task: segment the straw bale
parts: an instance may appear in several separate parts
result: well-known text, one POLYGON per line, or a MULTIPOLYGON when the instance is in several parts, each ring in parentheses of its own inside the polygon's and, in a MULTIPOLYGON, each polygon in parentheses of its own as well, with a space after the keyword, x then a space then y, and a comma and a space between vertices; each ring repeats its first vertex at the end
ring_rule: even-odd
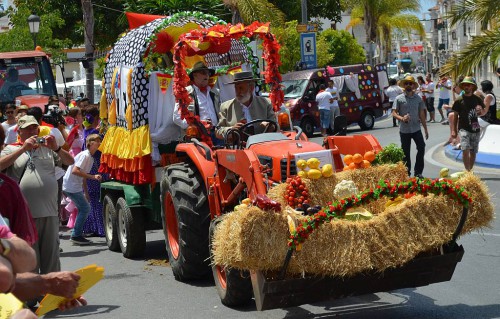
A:
MULTIPOLYGON (((378 183, 380 179, 386 179, 392 182, 405 181, 409 179, 406 166, 401 163, 390 165, 379 165, 363 169, 359 169, 339 172, 334 174, 328 178, 322 178, 315 180, 303 179, 309 191, 311 204, 325 206, 328 202, 336 199, 333 194, 336 185, 343 180, 352 180, 360 191, 367 189, 374 188, 378 183)), ((280 202, 283 207, 287 205, 284 199, 284 195, 287 185, 286 183, 281 183, 269 190, 268 197, 276 201, 280 202)))
MULTIPOLYGON (((382 271, 388 268, 402 265, 421 253, 432 251, 450 240, 462 213, 462 206, 445 196, 428 196, 416 195, 398 205, 385 208, 386 197, 371 204, 371 211, 379 214, 367 221, 334 220, 316 229, 303 244, 301 250, 294 253, 288 271, 291 275, 303 273, 333 276, 350 276, 366 270, 382 271)), ((249 208, 227 214, 216 230, 214 236, 213 254, 215 263, 240 269, 279 270, 284 262, 289 234, 287 223, 288 208, 279 213, 266 212, 254 207, 249 208)), ((461 234, 483 227, 488 227, 493 218, 493 208, 487 187, 474 174, 467 174, 456 183, 464 187, 472 196, 468 219, 461 234)))

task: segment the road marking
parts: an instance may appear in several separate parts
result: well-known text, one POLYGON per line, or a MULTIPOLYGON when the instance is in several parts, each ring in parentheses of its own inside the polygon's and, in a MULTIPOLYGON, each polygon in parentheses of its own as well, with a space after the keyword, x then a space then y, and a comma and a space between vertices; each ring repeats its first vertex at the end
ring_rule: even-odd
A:
POLYGON ((490 236, 496 237, 500 237, 500 234, 492 233, 476 232, 471 232, 471 234, 479 235, 490 236))

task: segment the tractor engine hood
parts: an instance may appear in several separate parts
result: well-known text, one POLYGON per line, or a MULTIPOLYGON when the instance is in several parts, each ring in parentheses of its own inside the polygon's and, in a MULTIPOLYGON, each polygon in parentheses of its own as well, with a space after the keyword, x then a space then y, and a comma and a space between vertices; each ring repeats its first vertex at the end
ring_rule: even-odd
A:
POLYGON ((271 172, 269 176, 270 179, 276 182, 284 182, 289 175, 297 175, 297 170, 295 162, 295 155, 303 153, 325 151, 325 149, 316 143, 300 140, 287 140, 285 141, 275 141, 256 144, 250 146, 249 149, 256 153, 261 164, 267 166, 271 172))

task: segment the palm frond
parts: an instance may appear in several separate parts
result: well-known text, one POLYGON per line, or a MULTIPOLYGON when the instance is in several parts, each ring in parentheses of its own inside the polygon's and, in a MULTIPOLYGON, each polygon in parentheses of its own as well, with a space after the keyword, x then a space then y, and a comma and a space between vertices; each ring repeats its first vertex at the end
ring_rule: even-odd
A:
POLYGON ((488 22, 497 18, 500 14, 500 0, 463 0, 453 6, 449 14, 445 18, 449 19, 451 25, 453 26, 460 22, 472 21, 481 22, 488 22))
POLYGON ((466 48, 458 52, 445 63, 440 69, 440 73, 445 74, 456 74, 454 75, 463 74, 471 74, 473 69, 481 64, 481 62, 500 46, 500 28, 493 30, 484 31, 484 35, 474 37, 473 39, 466 48))
POLYGON ((254 21, 267 22, 271 22, 271 25, 276 26, 283 26, 285 21, 285 14, 274 5, 266 0, 234 0, 228 1, 226 0, 225 3, 229 3, 237 9, 244 23, 245 24, 249 24, 254 21))
POLYGON ((351 19, 347 25, 346 26, 345 30, 349 30, 349 29, 359 25, 362 25, 363 23, 363 19, 359 18, 351 18, 351 19))

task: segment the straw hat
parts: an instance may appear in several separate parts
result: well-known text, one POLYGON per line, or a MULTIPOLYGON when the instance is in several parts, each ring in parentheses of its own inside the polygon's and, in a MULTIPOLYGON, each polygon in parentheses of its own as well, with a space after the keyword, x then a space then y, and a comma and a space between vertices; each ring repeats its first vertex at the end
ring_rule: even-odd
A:
POLYGON ((403 88, 404 88, 406 83, 409 82, 411 82, 413 84, 413 88, 417 88, 418 86, 418 84, 413 76, 407 76, 402 80, 400 81, 399 86, 403 88))
POLYGON ((477 84, 475 80, 472 76, 466 76, 459 85, 460 88, 463 89, 463 84, 472 84, 474 87, 474 91, 478 90, 477 89, 477 84))
POLYGON ((215 74, 215 70, 209 68, 201 61, 199 61, 195 63, 190 73, 189 74, 190 79, 193 80, 193 73, 200 71, 208 70, 211 77, 212 76, 215 74))
POLYGON ((233 84, 246 81, 257 81, 262 80, 262 79, 254 77, 253 72, 249 71, 243 71, 241 72, 236 73, 235 72, 234 77, 232 82, 225 83, 228 84, 233 84))

